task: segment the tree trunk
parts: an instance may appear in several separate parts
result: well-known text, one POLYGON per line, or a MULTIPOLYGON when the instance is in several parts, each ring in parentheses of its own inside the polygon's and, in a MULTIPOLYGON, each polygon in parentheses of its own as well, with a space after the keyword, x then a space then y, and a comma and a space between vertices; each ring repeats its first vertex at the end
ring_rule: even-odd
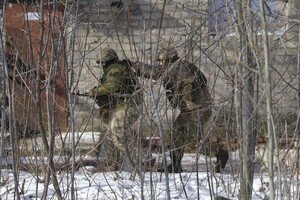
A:
POLYGON ((241 147, 240 149, 242 162, 241 167, 241 178, 240 199, 246 200, 250 200, 252 195, 252 187, 254 171, 254 166, 253 161, 255 150, 255 141, 256 135, 253 127, 254 117, 254 93, 253 78, 254 74, 252 69, 254 68, 252 52, 249 42, 252 38, 248 33, 252 33, 252 28, 251 21, 246 17, 251 15, 249 15, 250 1, 246 0, 241 1, 236 1, 236 5, 238 20, 238 28, 240 39, 240 48, 241 52, 240 59, 240 66, 238 76, 239 80, 238 87, 236 96, 237 114, 237 119, 239 127, 241 147))

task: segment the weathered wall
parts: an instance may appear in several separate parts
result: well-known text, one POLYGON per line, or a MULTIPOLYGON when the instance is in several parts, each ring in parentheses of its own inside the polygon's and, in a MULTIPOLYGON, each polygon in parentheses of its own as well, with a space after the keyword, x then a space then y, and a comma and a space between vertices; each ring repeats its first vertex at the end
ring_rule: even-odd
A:
MULTIPOLYGON (((148 1, 132 1, 128 4, 124 1, 124 5, 121 9, 116 6, 111 7, 109 1, 94 1, 94 5, 91 11, 87 5, 82 5, 80 10, 85 9, 90 10, 85 15, 80 18, 81 22, 80 27, 77 31, 76 43, 77 45, 76 57, 78 65, 76 67, 76 74, 79 80, 78 89, 81 93, 87 91, 97 83, 95 76, 100 77, 101 71, 96 61, 101 55, 101 49, 108 47, 115 49, 121 59, 128 58, 134 61, 138 60, 150 63, 154 60, 157 48, 161 43, 169 43, 177 48, 180 55, 185 55, 193 59, 193 49, 195 48, 194 53, 200 55, 199 47, 194 47, 190 48, 191 42, 200 40, 206 33, 204 24, 207 17, 206 5, 200 1, 167 1, 162 23, 161 18, 163 7, 163 1, 148 1), (83 51, 86 55, 82 58, 83 51), (188 33, 195 31, 193 35, 188 33)), ((154 121, 146 121, 153 124, 157 120, 157 116, 155 117, 154 107, 149 92, 150 88, 146 87, 144 97, 148 105, 144 114, 149 115, 154 121)), ((156 98, 160 98, 160 103, 158 107, 161 115, 165 115, 165 108, 169 106, 163 94, 159 94, 158 90, 164 90, 158 83, 155 87, 156 98)), ((79 110, 88 110, 93 103, 86 98, 78 97, 77 109, 79 110)), ((80 115, 77 120, 86 119, 87 112, 78 112, 80 115)), ((98 119, 95 119, 94 124, 88 123, 88 129, 95 128, 95 124, 98 119)), ((149 81, 145 80, 141 80, 141 84, 148 86, 149 81)), ((195 58, 198 65, 201 62, 198 56, 195 58)), ((170 121, 170 119, 163 118, 164 121, 170 121)), ((151 126, 145 128, 151 130, 151 126)))
POLYGON ((288 35, 288 39, 291 40, 290 46, 296 47, 298 45, 299 41, 299 27, 300 9, 300 2, 297 0, 290 0, 288 4, 287 2, 287 6, 285 10, 285 14, 289 19, 287 25, 288 35))
MULTIPOLYGON (((206 0, 167 0, 165 9, 162 1, 143 0, 139 1, 122 1, 123 6, 116 4, 111 7, 111 1, 95 0, 92 5, 90 1, 81 1, 80 11, 87 10, 79 18, 75 41, 76 47, 74 67, 78 84, 73 86, 81 92, 85 92, 98 83, 96 78, 101 77, 101 70, 96 63, 101 54, 101 50, 107 46, 116 50, 120 58, 128 58, 134 61, 139 60, 149 63, 153 63, 158 45, 165 43, 175 46, 180 55, 199 66, 207 76, 215 102, 215 115, 217 116, 230 108, 233 97, 233 79, 238 69, 239 52, 238 37, 233 35, 226 35, 218 34, 214 37, 209 33, 207 25, 209 17, 206 0), (163 7, 164 9, 163 20, 161 21, 163 7)), ((294 114, 298 106, 297 102, 298 98, 296 89, 297 85, 297 63, 298 57, 291 44, 296 40, 295 36, 291 42, 291 35, 297 34, 298 23, 289 23, 285 27, 296 27, 286 34, 281 34, 271 38, 271 60, 274 90, 274 107, 276 116, 283 121, 282 116, 288 113, 294 114), (291 89, 290 84, 296 88, 291 89)), ((76 107, 76 125, 78 130, 82 130, 85 125, 87 130, 95 130, 99 121, 97 117, 97 111, 91 109, 93 102, 85 97, 78 97, 76 107)), ((149 94, 149 81, 140 80, 145 87, 145 99, 147 103, 144 112, 155 121, 145 120, 154 124, 156 119, 153 103, 149 94)), ((256 110, 263 115, 265 102, 263 95, 262 84, 261 80, 255 79, 259 86, 257 90, 259 97, 255 99, 258 103, 256 110)), ((299 10, 296 2, 291 1, 286 8, 286 15, 294 19, 299 18, 299 10)), ((263 65, 261 38, 257 37, 253 42, 258 46, 256 54, 259 63, 263 65)), ((169 106, 162 94, 159 106, 165 108, 169 106)), ((157 98, 160 86, 155 86, 157 98)), ((160 113, 165 116, 165 109, 160 109, 160 113)), ((164 122, 172 120, 163 117, 164 122)), ((156 126, 150 126, 149 130, 154 131, 150 128, 156 126)), ((257 75, 261 74, 258 69, 257 75)))

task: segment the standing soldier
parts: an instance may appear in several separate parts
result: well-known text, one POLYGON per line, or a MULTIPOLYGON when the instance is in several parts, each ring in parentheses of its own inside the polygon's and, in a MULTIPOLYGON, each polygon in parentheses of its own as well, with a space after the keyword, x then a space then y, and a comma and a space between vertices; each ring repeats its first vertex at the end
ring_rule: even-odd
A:
POLYGON ((133 127, 139 116, 138 110, 140 103, 139 95, 135 94, 138 88, 138 83, 136 77, 128 66, 128 61, 120 61, 116 52, 112 49, 107 48, 102 51, 101 62, 103 69, 103 75, 99 85, 90 90, 89 95, 95 99, 99 107, 101 123, 101 130, 105 135, 105 141, 110 142, 111 146, 106 143, 105 147, 106 155, 110 165, 114 168, 118 168, 120 164, 120 160, 117 159, 116 150, 123 155, 125 159, 129 164, 131 168, 135 168, 138 160, 138 148, 132 148, 137 146, 133 127))
MULTIPOLYGON (((182 171, 181 161, 182 161, 184 151, 184 147, 189 144, 194 144, 200 140, 205 138, 203 131, 203 124, 208 121, 211 116, 211 111, 212 101, 207 84, 207 79, 197 66, 191 63, 185 62, 178 57, 177 51, 173 48, 163 48, 158 52, 157 61, 159 62, 159 66, 151 66, 138 62, 136 62, 133 66, 137 74, 142 75, 147 78, 157 79, 161 79, 166 90, 166 95, 170 103, 173 108, 179 108, 180 112, 174 123, 174 129, 171 155, 172 164, 168 166, 168 171, 171 172, 177 173, 182 171), (140 69, 144 69, 142 73, 140 69)), ((206 145, 201 147, 205 154, 213 155, 217 157, 217 162, 216 171, 220 172, 220 167, 224 168, 228 159, 228 151, 226 151, 221 148, 217 147, 215 152, 207 152, 213 149, 208 147, 206 145)))

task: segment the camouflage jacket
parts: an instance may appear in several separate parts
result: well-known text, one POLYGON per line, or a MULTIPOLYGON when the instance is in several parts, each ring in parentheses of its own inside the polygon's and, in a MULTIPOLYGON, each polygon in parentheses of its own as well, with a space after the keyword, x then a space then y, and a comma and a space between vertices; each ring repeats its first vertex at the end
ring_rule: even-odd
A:
POLYGON ((135 76, 125 63, 122 61, 118 61, 106 67, 102 76, 100 85, 92 89, 92 94, 96 97, 97 103, 100 107, 108 105, 113 106, 119 102, 123 102, 132 96, 129 96, 135 92, 137 88, 137 80, 135 76))
POLYGON ((210 110, 212 101, 210 93, 207 84, 207 80, 204 74, 200 70, 200 69, 193 64, 188 62, 184 62, 180 60, 175 61, 177 62, 171 64, 168 66, 153 66, 149 65, 139 62, 134 63, 133 67, 137 74, 144 77, 162 81, 165 88, 167 97, 173 107, 177 107, 183 112, 188 112, 201 109, 206 109, 210 110))

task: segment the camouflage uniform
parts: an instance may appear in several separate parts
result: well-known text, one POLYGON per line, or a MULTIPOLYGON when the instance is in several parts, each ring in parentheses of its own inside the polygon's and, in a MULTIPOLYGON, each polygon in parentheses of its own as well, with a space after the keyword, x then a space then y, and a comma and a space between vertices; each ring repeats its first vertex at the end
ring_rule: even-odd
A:
POLYGON ((110 165, 118 168, 121 162, 119 152, 129 160, 132 162, 130 164, 136 163, 137 155, 136 149, 130 148, 137 142, 135 138, 133 127, 139 116, 138 110, 140 102, 136 95, 134 93, 137 89, 137 81, 134 75, 125 63, 119 60, 116 52, 112 49, 104 49, 102 53, 102 58, 101 60, 104 73, 101 79, 100 85, 93 88, 90 92, 90 96, 93 96, 100 108, 99 109, 101 121, 101 131, 106 133, 106 142, 105 146, 106 152, 106 156, 110 165))
MULTIPOLYGON (((182 171, 181 161, 182 161, 185 145, 191 145, 195 146, 199 140, 207 138, 207 136, 203 135, 203 125, 211 118, 211 109, 212 101, 209 90, 207 86, 207 79, 198 67, 188 62, 185 62, 179 59, 176 49, 171 48, 161 49, 158 54, 157 60, 161 62, 159 66, 148 66, 141 63, 135 63, 134 67, 138 74, 142 74, 143 76, 148 78, 152 77, 154 79, 162 78, 164 86, 166 90, 166 95, 173 108, 178 108, 180 112, 173 125, 174 129, 172 137, 172 142, 171 146, 173 150, 171 156, 172 164, 167 168, 171 172, 178 172, 182 171), (142 72, 138 72, 143 64, 145 70, 142 72)), ((206 145, 201 145, 202 153, 208 154, 216 156, 218 161, 220 160, 220 153, 224 152, 218 147, 212 152, 210 146, 204 143, 206 145)), ((228 158, 227 154, 226 162, 222 161, 222 167, 225 167, 228 158)))

